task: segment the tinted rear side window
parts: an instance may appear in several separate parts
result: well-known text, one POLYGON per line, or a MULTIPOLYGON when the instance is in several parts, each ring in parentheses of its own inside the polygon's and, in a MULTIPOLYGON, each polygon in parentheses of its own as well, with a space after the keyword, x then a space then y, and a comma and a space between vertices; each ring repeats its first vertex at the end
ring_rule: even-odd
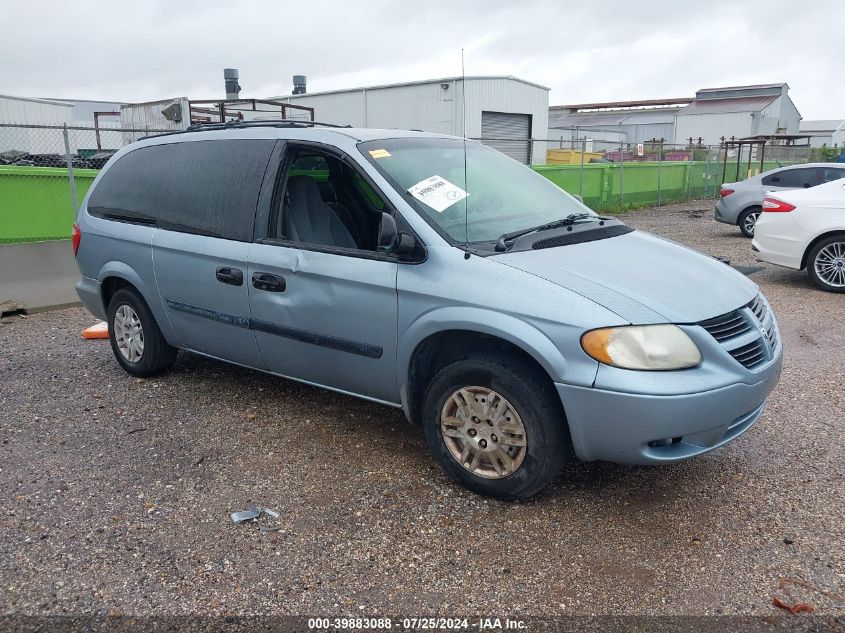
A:
POLYGON ((803 168, 801 169, 795 169, 787 170, 765 177, 762 182, 763 186, 767 185, 799 188, 807 186, 814 186, 819 183, 817 171, 815 168, 803 168))
POLYGON ((825 183, 840 179, 845 178, 845 169, 835 168, 822 168, 822 182, 825 183))
POLYGON ((254 216, 260 187, 275 140, 244 140, 238 139, 183 142, 139 148, 121 158, 106 172, 89 199, 88 209, 91 214, 153 224, 164 229, 203 234, 241 241, 252 241, 254 216))

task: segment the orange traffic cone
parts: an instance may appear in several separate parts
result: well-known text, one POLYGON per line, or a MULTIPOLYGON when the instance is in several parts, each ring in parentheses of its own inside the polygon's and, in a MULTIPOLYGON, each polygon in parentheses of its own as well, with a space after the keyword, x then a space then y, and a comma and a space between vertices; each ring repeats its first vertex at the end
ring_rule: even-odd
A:
POLYGON ((82 337, 86 339, 108 339, 109 336, 108 331, 108 324, 104 321, 87 328, 82 331, 82 337))

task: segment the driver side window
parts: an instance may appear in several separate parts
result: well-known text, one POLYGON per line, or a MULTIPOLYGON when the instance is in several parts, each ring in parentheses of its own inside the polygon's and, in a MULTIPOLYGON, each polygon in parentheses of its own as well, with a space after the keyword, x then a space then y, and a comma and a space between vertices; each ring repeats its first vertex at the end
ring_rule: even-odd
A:
POLYGON ((376 252, 378 227, 385 204, 380 196, 356 170, 332 154, 310 147, 292 147, 286 170, 278 186, 280 193, 274 203, 269 237, 294 241, 298 243, 376 252))

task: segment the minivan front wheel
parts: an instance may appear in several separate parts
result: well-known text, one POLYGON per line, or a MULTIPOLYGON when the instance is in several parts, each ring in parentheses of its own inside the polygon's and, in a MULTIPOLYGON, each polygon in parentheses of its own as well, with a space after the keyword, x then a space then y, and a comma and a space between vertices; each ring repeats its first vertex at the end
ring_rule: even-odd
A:
POLYGON ((125 371, 132 375, 139 377, 154 376, 166 370, 174 363, 177 353, 177 349, 169 345, 164 338, 146 302, 133 289, 123 288, 113 294, 108 307, 108 321, 109 339, 115 358, 125 371))
POLYGON ((539 369, 514 357, 490 354, 453 362, 439 371, 430 382, 424 408, 425 433, 429 447, 444 470, 459 483, 480 494, 509 499, 527 498, 539 491, 557 474, 567 454, 568 440, 562 408, 550 381, 539 369))
POLYGON ((749 238, 753 238, 756 223, 762 211, 761 207, 755 206, 756 207, 751 207, 743 211, 738 218, 738 225, 743 235, 749 238))

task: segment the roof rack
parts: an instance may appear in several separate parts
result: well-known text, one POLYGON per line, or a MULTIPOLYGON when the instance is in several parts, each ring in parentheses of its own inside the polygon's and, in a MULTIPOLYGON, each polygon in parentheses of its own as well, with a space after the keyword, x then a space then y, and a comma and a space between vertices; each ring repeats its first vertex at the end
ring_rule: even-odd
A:
POLYGON ((248 121, 236 120, 223 123, 209 123, 193 124, 182 130, 144 136, 140 140, 185 133, 194 132, 257 127, 317 127, 340 128, 351 128, 351 125, 340 125, 308 120, 294 119, 268 119, 257 121, 248 121))
POLYGON ((202 123, 190 125, 185 131, 189 132, 210 129, 217 130, 231 128, 262 127, 313 127, 348 128, 352 126, 348 125, 339 125, 309 120, 295 119, 266 119, 264 120, 251 121, 235 120, 223 123, 202 123))

